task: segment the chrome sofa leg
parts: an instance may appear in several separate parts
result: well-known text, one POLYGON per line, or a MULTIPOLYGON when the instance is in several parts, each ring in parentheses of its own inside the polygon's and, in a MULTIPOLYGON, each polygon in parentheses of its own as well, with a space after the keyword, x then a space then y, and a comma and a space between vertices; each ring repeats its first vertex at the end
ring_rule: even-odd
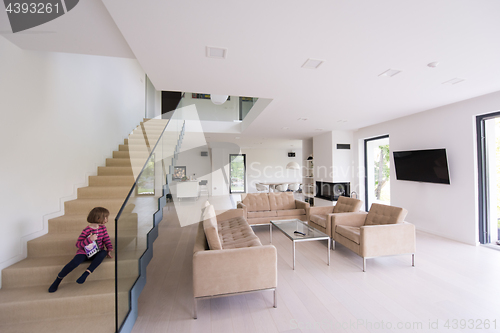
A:
POLYGON ((367 271, 366 270, 366 258, 363 258, 363 272, 367 271))
POLYGON ((413 252, 412 257, 412 265, 414 268, 415 264, 415 255, 413 252))
POLYGON ((273 295, 274 299, 274 303, 273 307, 276 308, 277 308, 277 296, 276 287, 273 292, 274 293, 273 295))
POLYGON ((197 301, 195 297, 194 300, 194 319, 197 319, 197 301))
POLYGON ((331 238, 331 249, 334 250, 335 250, 335 242, 333 238, 331 238))

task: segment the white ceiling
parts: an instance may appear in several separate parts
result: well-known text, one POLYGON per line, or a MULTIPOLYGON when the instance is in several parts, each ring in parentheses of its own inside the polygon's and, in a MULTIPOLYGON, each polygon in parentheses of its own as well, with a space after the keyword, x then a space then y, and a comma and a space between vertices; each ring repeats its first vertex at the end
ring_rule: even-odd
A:
POLYGON ((0 16, 0 30, 4 36, 22 48, 46 51, 55 51, 125 57, 135 56, 158 90, 198 92, 270 98, 272 102, 242 134, 247 137, 303 139, 320 134, 320 130, 351 130, 500 90, 500 0, 426 0, 412 1, 390 0, 312 0, 308 1, 280 0, 229 1, 85 0, 65 15, 53 21, 23 33, 10 34, 4 11, 0 16), (228 48, 227 60, 212 59, 205 56, 206 45, 228 48), (309 57, 325 61, 317 70, 300 68, 309 57), (389 68, 403 71, 392 78, 378 76, 389 68), (453 85, 441 83, 454 78, 464 78, 463 82, 453 85), (439 60, 439 67, 431 68, 426 64, 439 60), (305 122, 297 118, 309 118, 305 122))

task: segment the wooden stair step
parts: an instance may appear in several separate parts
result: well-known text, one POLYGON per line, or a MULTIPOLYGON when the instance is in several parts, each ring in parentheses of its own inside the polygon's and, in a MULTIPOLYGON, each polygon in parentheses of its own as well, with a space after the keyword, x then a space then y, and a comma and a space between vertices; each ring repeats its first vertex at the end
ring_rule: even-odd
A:
POLYGON ((77 198, 121 198, 125 199, 130 191, 132 186, 89 186, 87 187, 78 188, 77 193, 77 198))
POLYGON ((143 158, 144 159, 144 163, 150 155, 150 153, 146 151, 136 151, 132 152, 132 155, 129 150, 125 151, 114 151, 113 154, 113 158, 118 158, 135 159, 139 159, 143 158))
POLYGON ((72 200, 64 202, 65 215, 82 214, 87 214, 95 207, 104 207, 108 209, 111 214, 117 214, 124 203, 124 198, 83 198, 81 199, 72 200))
POLYGON ((134 167, 132 168, 131 166, 127 167, 117 166, 108 166, 98 167, 98 176, 105 175, 111 176, 116 175, 131 175, 138 174, 142 169, 143 165, 139 166, 141 167, 134 167))
POLYGON ((127 186, 131 187, 134 183, 135 182, 135 178, 134 177, 129 175, 130 176, 89 176, 89 186, 127 186))
POLYGON ((151 152, 152 148, 154 148, 154 144, 149 145, 151 146, 141 145, 131 145, 133 146, 127 145, 119 145, 119 151, 139 151, 151 152))
MULTIPOLYGON (((28 257, 31 258, 58 256, 69 253, 72 254, 76 253, 76 242, 81 231, 74 233, 69 233, 47 234, 30 241, 28 241, 28 257)), ((125 234, 126 230, 121 230, 120 243, 120 249, 126 248, 130 243, 132 247, 138 244, 137 235, 137 230, 135 234, 132 232, 125 234)), ((114 233, 109 235, 114 249, 116 249, 116 245, 114 233)), ((134 249, 129 248, 130 251, 134 249)))
MULTIPOLYGON (((65 215, 55 218, 49 219, 48 224, 50 233, 64 233, 73 232, 79 234, 88 224, 87 219, 87 214, 79 214, 75 215, 65 215)), ((132 213, 121 214, 119 222, 120 226, 120 230, 137 230, 138 226, 137 227, 138 221, 137 214, 132 213)), ((109 234, 113 233, 115 229, 115 222, 116 214, 111 214, 108 218, 108 222, 106 225, 109 234)))
MULTIPOLYGON (((106 161, 105 165, 108 166, 116 166, 127 167, 131 167, 134 162, 133 161, 129 159, 115 158, 107 158, 106 161)), ((142 161, 142 159, 138 159, 137 162, 142 161)))
MULTIPOLYGON (((41 285, 49 287, 63 267, 73 258, 74 254, 72 255, 28 258, 2 270, 2 289, 25 287, 41 285)), ((115 275, 115 259, 106 258, 101 264, 87 279, 87 281, 114 279, 115 275)), ((138 277, 138 269, 137 260, 132 259, 126 260, 120 258, 120 264, 123 272, 122 277, 138 277)), ((74 283, 87 268, 90 264, 90 260, 83 263, 63 279, 61 284, 74 283)), ((76 253, 76 247, 74 252, 76 253)))
MULTIPOLYGON (((89 317, 72 317, 70 318, 61 318, 46 320, 42 320, 34 322, 26 322, 7 325, 2 325, 0 322, 0 332, 5 333, 26 333, 30 332, 43 333, 55 333, 60 332, 83 333, 89 333, 89 317)), ((110 314, 98 315, 93 315, 91 319, 92 327, 90 331, 93 333, 109 333, 115 331, 115 322, 114 313, 108 313, 110 314)))
POLYGON ((106 159, 106 166, 109 167, 130 167, 139 168, 143 167, 145 163, 145 159, 141 158, 134 159, 118 158, 110 158, 106 159))
POLYGON ((36 286, 20 288, 6 289, 0 289, 0 322, 4 325, 39 320, 43 320, 49 318, 67 318, 73 316, 88 316, 108 314, 112 315, 114 312, 115 298, 115 284, 114 279, 110 280, 89 281, 81 285, 76 283, 70 283, 60 286, 57 292, 53 293, 48 293, 48 286, 36 286))
MULTIPOLYGON (((146 145, 146 140, 142 137, 131 137, 127 139, 124 139, 124 144, 127 145, 146 145)), ((162 143, 172 144, 175 146, 178 142, 177 138, 170 138, 166 136, 163 136, 161 140, 162 143)), ((151 138, 148 138, 148 142, 147 142, 150 146, 154 146, 158 140, 158 138, 151 140, 151 138)))

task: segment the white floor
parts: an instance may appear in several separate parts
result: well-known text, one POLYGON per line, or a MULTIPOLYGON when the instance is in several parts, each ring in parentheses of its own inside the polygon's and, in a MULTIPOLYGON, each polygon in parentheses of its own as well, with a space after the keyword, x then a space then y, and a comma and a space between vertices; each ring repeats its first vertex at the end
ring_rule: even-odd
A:
MULTIPOLYGON (((278 249, 278 308, 272 308, 272 292, 264 292, 228 297, 200 300, 198 304, 198 320, 192 319, 192 251, 197 225, 181 227, 172 204, 165 207, 165 217, 160 226, 159 237, 154 244, 154 257, 147 269, 147 284, 139 298, 139 316, 133 332, 339 332, 489 332, 500 331, 500 252, 481 246, 471 246, 421 232, 417 233, 416 267, 411 267, 411 256, 386 257, 367 260, 367 271, 362 273, 362 259, 341 245, 331 252, 331 266, 326 265, 326 241, 298 243, 297 248, 296 269, 292 270, 291 242, 279 232, 273 232, 273 243, 278 249)), ((254 227, 263 244, 269 242, 268 227, 254 227)))

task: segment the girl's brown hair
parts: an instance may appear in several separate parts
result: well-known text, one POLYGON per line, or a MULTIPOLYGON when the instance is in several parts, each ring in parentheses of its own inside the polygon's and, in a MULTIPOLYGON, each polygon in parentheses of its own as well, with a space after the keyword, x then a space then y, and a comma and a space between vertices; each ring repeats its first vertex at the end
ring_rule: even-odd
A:
POLYGON ((96 207, 92 209, 88 215, 87 220, 90 224, 91 223, 103 224, 105 218, 109 216, 109 210, 103 207, 96 207))

